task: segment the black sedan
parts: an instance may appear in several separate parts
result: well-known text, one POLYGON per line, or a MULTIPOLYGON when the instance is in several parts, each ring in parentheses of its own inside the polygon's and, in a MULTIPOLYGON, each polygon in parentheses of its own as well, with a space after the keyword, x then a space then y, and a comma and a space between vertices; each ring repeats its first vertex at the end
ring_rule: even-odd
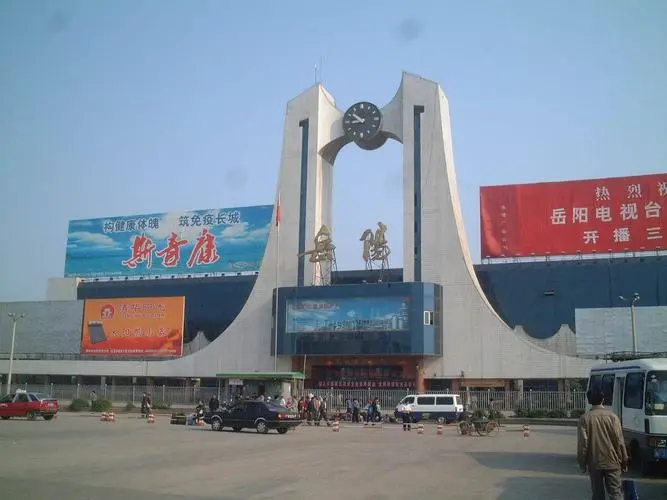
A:
POLYGON ((255 400, 240 402, 230 408, 222 408, 213 412, 207 412, 204 416, 204 421, 211 426, 211 430, 220 431, 224 428, 230 428, 237 432, 247 428, 254 429, 261 434, 266 434, 270 430, 274 429, 281 434, 285 434, 289 429, 300 425, 302 421, 297 413, 289 409, 275 404, 255 400))

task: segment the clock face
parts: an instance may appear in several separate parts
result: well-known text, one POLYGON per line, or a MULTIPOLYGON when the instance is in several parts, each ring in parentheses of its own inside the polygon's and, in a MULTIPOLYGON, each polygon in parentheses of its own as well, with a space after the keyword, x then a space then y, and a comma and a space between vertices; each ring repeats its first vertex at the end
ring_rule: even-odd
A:
POLYGON ((343 117, 343 129, 346 135, 355 141, 365 142, 375 137, 380 131, 382 124, 382 114, 379 108, 374 104, 367 102, 360 102, 351 106, 345 113, 343 117))

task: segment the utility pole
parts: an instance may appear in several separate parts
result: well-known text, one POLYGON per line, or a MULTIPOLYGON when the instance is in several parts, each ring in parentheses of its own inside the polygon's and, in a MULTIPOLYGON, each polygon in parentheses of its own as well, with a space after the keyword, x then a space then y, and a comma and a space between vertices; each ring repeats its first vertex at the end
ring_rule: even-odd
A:
POLYGON ((26 314, 7 313, 12 322, 12 327, 11 344, 9 362, 9 367, 7 381, 7 394, 11 393, 11 387, 13 366, 13 362, 15 346, 16 327, 19 320, 24 318, 26 314))
POLYGON ((638 351, 638 347, 636 325, 636 308, 635 304, 640 300, 640 293, 635 292, 630 300, 622 296, 619 296, 620 299, 626 302, 630 303, 631 326, 632 342, 632 350, 634 355, 636 355, 638 351))

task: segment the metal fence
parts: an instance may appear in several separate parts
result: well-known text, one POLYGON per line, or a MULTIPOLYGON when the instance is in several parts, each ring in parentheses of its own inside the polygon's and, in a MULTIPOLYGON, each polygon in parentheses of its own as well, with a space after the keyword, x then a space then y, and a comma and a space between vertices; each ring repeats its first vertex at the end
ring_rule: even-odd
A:
MULTIPOLYGON (((116 404, 139 403, 144 392, 149 393, 154 404, 181 405, 194 405, 200 400, 206 401, 216 393, 221 400, 229 399, 230 395, 224 388, 191 386, 185 387, 166 386, 58 385, 54 384, 42 385, 27 384, 19 386, 30 392, 41 392, 65 401, 77 398, 89 399, 90 393, 94 390, 99 398, 110 400, 116 404)), ((517 410, 563 410, 584 409, 586 405, 585 392, 507 391, 463 391, 458 393, 469 410, 487 409, 492 399, 494 409, 505 412, 513 412, 517 410)), ((414 390, 366 389, 306 389, 305 393, 326 397, 331 410, 345 411, 348 400, 356 399, 365 404, 369 399, 378 398, 381 407, 386 409, 395 407, 402 398, 409 394, 414 394, 414 390)), ((442 391, 428 391, 424 394, 442 394, 442 391)))

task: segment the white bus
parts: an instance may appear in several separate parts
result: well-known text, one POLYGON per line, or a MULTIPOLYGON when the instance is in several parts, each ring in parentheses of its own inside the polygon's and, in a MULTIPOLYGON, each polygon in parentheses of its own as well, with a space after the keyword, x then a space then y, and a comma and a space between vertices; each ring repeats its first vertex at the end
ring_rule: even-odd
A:
POLYGON ((627 449, 634 466, 645 473, 652 463, 667 460, 667 358, 659 358, 633 359, 599 365, 591 369, 588 388, 602 391, 604 395, 604 404, 612 409, 621 421, 627 449))

